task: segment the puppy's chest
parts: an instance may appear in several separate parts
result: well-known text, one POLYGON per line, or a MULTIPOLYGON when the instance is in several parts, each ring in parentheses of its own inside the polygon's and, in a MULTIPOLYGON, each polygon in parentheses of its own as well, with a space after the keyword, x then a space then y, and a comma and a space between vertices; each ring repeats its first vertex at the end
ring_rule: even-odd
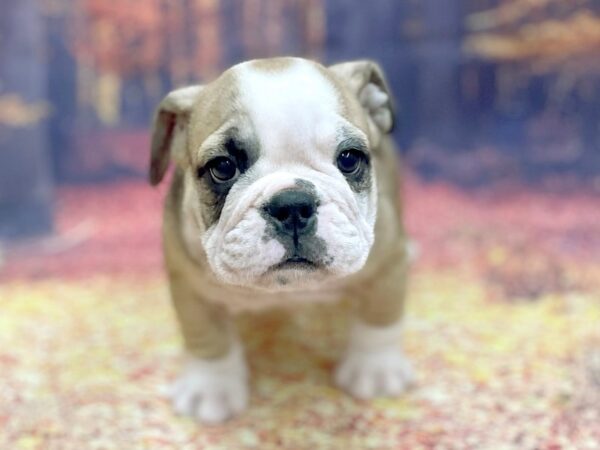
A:
POLYGON ((230 311, 235 313, 240 312, 266 310, 266 309, 290 307, 310 303, 335 302, 341 298, 342 294, 340 288, 328 288, 316 290, 309 289, 298 291, 271 293, 245 288, 237 287, 208 286, 204 285, 202 291, 204 297, 211 302, 225 306, 230 311))

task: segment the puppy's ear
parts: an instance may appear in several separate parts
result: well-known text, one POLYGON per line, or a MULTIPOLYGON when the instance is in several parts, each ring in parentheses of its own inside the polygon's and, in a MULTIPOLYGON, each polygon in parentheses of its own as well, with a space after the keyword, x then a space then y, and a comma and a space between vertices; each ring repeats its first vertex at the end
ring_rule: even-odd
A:
POLYGON ((176 151, 185 151, 185 141, 186 125, 192 108, 202 90, 202 86, 192 86, 173 90, 160 103, 153 120, 151 144, 151 155, 149 173, 149 181, 153 186, 158 184, 163 179, 171 158, 176 151))
POLYGON ((383 132, 387 133, 391 132, 394 126, 395 115, 393 102, 390 91, 381 67, 375 62, 367 60, 359 60, 332 65, 328 68, 342 80, 357 97, 362 106, 370 116, 375 125, 383 132))

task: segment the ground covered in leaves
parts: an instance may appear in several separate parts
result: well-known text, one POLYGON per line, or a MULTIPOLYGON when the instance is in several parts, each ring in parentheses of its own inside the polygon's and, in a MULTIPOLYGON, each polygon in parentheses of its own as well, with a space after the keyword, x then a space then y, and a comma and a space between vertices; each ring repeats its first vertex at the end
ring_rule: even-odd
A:
POLYGON ((332 388, 330 373, 341 350, 348 317, 344 307, 308 307, 292 317, 276 314, 240 318, 240 326, 248 344, 248 355, 253 377, 251 407, 244 416, 224 426, 205 427, 174 415, 158 389, 172 379, 180 366, 180 343, 161 268, 159 233, 162 192, 134 182, 88 187, 69 187, 58 190, 57 236, 6 249, 0 276, 0 449, 9 449, 303 449, 600 449, 600 199, 582 193, 552 194, 520 189, 464 192, 442 184, 426 184, 409 177, 405 190, 407 227, 420 246, 420 257, 414 268, 407 310, 405 348, 415 365, 419 379, 416 387, 400 399, 358 402, 332 388))

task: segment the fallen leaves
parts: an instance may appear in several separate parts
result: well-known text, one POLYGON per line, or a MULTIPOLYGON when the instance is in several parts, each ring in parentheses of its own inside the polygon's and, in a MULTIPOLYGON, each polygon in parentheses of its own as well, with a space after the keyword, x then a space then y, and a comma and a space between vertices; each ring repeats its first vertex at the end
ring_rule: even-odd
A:
POLYGON ((565 65, 573 72, 582 73, 589 72, 598 73, 600 69, 600 16, 594 13, 592 2, 565 2, 561 5, 553 1, 514 0, 505 3, 494 9, 472 15, 467 20, 468 26, 474 33, 467 38, 464 45, 467 52, 489 59, 502 62, 516 62, 532 67, 534 71, 543 72, 554 70, 565 71, 565 65))
POLYGON ((420 379, 417 387, 401 398, 362 402, 353 400, 332 387, 330 372, 342 349, 347 323, 347 309, 333 305, 305 308, 291 315, 244 316, 239 321, 253 375, 253 396, 250 410, 239 420, 210 430, 173 415, 167 402, 159 396, 157 386, 170 382, 180 365, 180 341, 163 278, 93 277, 81 280, 14 281, 1 285, 2 311, 0 318, 0 371, 4 376, 0 392, 0 417, 5 422, 0 437, 0 448, 13 448, 22 444, 37 448, 74 448, 83 441, 104 448, 169 448, 176 446, 235 448, 241 441, 264 449, 339 448, 520 448, 524 445, 543 447, 547 441, 566 442, 575 448, 600 437, 598 424, 576 432, 564 420, 588 424, 595 410, 593 404, 579 405, 584 385, 576 381, 584 360, 592 368, 592 358, 582 359, 583 350, 599 340, 600 305, 593 289, 575 294, 543 295, 534 303, 490 302, 485 280, 448 270, 436 272, 426 268, 415 271, 411 285, 404 340, 406 351, 415 364, 420 379))

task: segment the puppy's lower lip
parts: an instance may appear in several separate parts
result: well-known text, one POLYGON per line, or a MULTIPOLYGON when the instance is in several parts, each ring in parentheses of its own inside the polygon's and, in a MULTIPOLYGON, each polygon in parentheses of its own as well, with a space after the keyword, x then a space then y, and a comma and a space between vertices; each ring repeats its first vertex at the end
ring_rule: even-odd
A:
POLYGON ((308 260, 305 258, 297 256, 293 256, 295 257, 288 258, 285 262, 292 263, 307 263, 314 264, 313 262, 308 260))
POLYGON ((293 256, 279 263, 273 267, 275 270, 279 269, 288 268, 311 269, 315 269, 319 266, 316 263, 305 258, 297 256, 293 256))

